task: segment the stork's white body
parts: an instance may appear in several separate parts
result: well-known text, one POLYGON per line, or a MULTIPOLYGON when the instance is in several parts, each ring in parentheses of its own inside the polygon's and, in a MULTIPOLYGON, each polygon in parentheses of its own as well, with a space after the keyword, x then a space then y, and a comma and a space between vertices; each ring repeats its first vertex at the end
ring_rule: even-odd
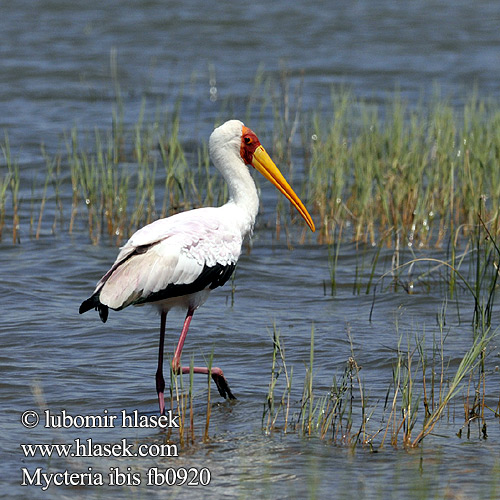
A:
MULTIPOLYGON (((194 282, 206 267, 212 268, 218 265, 224 268, 236 264, 240 254, 243 240, 252 227, 241 227, 238 223, 242 218, 237 215, 242 211, 232 200, 227 205, 216 208, 203 208, 180 213, 165 219, 158 220, 144 227, 135 233, 120 251, 109 276, 104 276, 97 286, 95 292, 100 291, 100 301, 112 309, 121 309, 131 304, 139 304, 171 285, 186 285, 194 282), (138 249, 147 250, 139 254, 138 249)), ((150 302, 161 309, 168 310, 177 306, 196 309, 205 302, 211 289, 207 288, 201 291, 150 302)))
MULTIPOLYGON (((180 363, 181 352, 194 311, 205 302, 211 290, 222 285, 230 278, 240 254, 244 238, 252 231, 259 204, 257 190, 246 164, 250 164, 275 185, 294 205, 314 232, 314 224, 305 207, 281 174, 253 132, 237 120, 232 120, 214 130, 210 137, 209 148, 211 159, 226 181, 229 189, 229 200, 224 206, 203 208, 181 213, 154 222, 137 231, 121 249, 114 264, 98 283, 92 296, 80 305, 80 314, 96 307, 103 322, 107 320, 109 308, 119 310, 131 305, 150 303, 158 308, 161 314, 160 340, 156 381, 160 413, 164 413, 165 407, 164 398, 163 355, 166 315, 171 308, 180 306, 188 311, 172 362, 174 372, 187 373, 191 367, 182 367, 180 363)), ((194 373, 210 374, 216 383, 220 394, 225 398, 234 398, 221 369, 216 367, 192 367, 194 373)))

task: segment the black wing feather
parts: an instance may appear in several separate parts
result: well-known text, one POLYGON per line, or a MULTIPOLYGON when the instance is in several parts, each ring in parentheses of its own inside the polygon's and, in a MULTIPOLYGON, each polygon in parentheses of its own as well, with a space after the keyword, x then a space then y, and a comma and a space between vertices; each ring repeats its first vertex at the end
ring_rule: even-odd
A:
POLYGON ((108 317, 109 310, 108 306, 101 303, 99 299, 99 294, 95 294, 81 303, 79 310, 79 313, 82 314, 92 309, 98 310, 101 319, 104 324, 108 317))
MULTIPOLYGON (((137 300, 132 304, 141 304, 160 301, 170 298, 177 297, 194 293, 201 291, 207 288, 214 289, 224 285, 230 278, 234 271, 236 263, 225 265, 217 264, 209 267, 205 265, 201 273, 194 281, 188 284, 170 284, 164 289, 137 300)), ((109 308, 100 302, 99 298, 100 292, 98 292, 81 303, 78 313, 82 314, 92 309, 98 310, 101 320, 105 323, 108 317, 109 308)))
POLYGON ((153 293, 136 301, 135 304, 141 304, 150 302, 154 302, 170 298, 182 296, 198 292, 207 288, 214 289, 223 285, 228 281, 234 271, 236 265, 235 263, 224 265, 217 263, 216 265, 208 267, 206 264, 199 276, 192 282, 188 284, 170 284, 162 290, 153 293))

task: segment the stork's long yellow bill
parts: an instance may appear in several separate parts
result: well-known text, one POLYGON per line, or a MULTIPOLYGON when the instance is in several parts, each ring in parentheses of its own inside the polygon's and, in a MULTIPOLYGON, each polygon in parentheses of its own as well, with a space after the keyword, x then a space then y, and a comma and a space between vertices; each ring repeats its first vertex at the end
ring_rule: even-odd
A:
POLYGON ((310 215, 302 202, 293 190, 261 144, 259 145, 253 154, 252 166, 258 171, 278 189, 293 205, 304 219, 312 231, 315 232, 315 225, 310 215))

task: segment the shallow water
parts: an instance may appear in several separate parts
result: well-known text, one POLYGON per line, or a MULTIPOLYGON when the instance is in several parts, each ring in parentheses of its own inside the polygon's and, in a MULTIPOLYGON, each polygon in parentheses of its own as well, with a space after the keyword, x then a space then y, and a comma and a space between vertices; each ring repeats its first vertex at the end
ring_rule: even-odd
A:
MULTIPOLYGON (((499 493, 498 420, 491 419, 486 441, 475 427, 470 438, 455 436, 463 424, 463 399, 459 396, 444 421, 419 449, 408 451, 387 445, 376 454, 363 447, 355 449, 293 434, 262 432, 262 414, 270 379, 273 323, 278 327, 285 342, 287 364, 294 367, 295 408, 300 397, 313 327, 315 335, 314 386, 322 394, 329 390, 333 376, 342 374, 351 352, 347 331, 352 335, 354 349, 371 407, 376 408, 369 430, 379 430, 399 335, 438 335, 437 319, 447 289, 437 272, 433 281, 416 285, 413 294, 391 288, 387 280, 378 288, 372 320, 368 321, 374 292, 365 294, 375 249, 360 249, 348 244, 341 247, 336 277, 336 294, 331 296, 328 249, 309 242, 290 251, 283 237, 277 241, 271 228, 276 195, 270 187, 263 187, 265 202, 250 252, 243 255, 237 269, 233 298, 230 283, 214 292, 205 306, 196 312, 183 354, 202 365, 213 350, 215 364, 223 368, 238 401, 224 403, 213 389, 209 444, 201 443, 206 406, 206 381, 195 379, 195 416, 197 444, 181 449, 178 458, 24 458, 20 443, 70 443, 78 437, 111 444, 124 438, 141 443, 161 443, 164 433, 152 428, 64 429, 24 428, 19 421, 24 410, 81 415, 119 415, 122 410, 155 416, 157 405, 154 383, 159 324, 158 316, 146 307, 111 313, 106 325, 94 314, 78 315, 78 306, 114 259, 117 249, 109 244, 91 245, 86 231, 67 232, 46 226, 39 241, 29 235, 31 185, 24 185, 21 194, 21 245, 12 245, 5 234, 0 247, 1 305, 0 326, 0 401, 2 441, 0 471, 2 494, 15 498, 58 497, 122 498, 156 496, 296 498, 437 498, 453 496, 494 498, 499 493), (52 471, 102 471, 106 478, 111 466, 142 473, 140 486, 49 487, 20 486, 22 469, 52 471), (209 467, 213 479, 208 487, 145 486, 146 471, 152 467, 209 467)), ((205 140, 216 118, 227 116, 220 103, 230 98, 235 114, 243 113, 259 64, 276 76, 283 61, 289 71, 292 88, 303 78, 304 107, 314 107, 329 99, 332 85, 347 84, 359 96, 382 101, 397 87, 411 103, 431 94, 434 82, 459 105, 475 84, 481 96, 499 96, 500 58, 499 6, 494 1, 441 3, 421 0, 404 6, 397 2, 280 2, 240 5, 220 2, 208 8, 205 2, 138 2, 130 0, 78 5, 60 1, 12 2, 1 7, 0 19, 2 74, 0 82, 0 128, 9 134, 11 147, 29 179, 44 165, 40 143, 50 152, 60 151, 63 134, 76 124, 80 130, 109 129, 115 97, 109 57, 116 52, 119 83, 125 105, 125 125, 135 124, 141 100, 172 102, 184 84, 182 136, 205 140)), ((465 292, 448 305, 446 355, 452 368, 471 344, 471 299, 465 292)), ((496 343, 487 359, 487 394, 493 407, 499 397, 499 349, 496 343)), ((166 351, 172 352, 182 325, 183 313, 169 314, 166 351)), ((390 269, 393 250, 382 250, 375 279, 390 269)), ((48 206, 46 221, 54 215, 48 206)), ((446 257, 438 251, 424 254, 446 257)))

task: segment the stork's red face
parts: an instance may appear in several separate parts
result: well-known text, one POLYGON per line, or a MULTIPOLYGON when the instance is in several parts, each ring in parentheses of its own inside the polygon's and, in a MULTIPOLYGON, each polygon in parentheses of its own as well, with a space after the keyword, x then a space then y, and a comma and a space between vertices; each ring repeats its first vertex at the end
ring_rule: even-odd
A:
POLYGON ((315 231, 315 225, 310 215, 305 207, 288 183, 261 144, 255 133, 247 127, 243 126, 241 139, 240 154, 245 163, 251 165, 269 180, 294 206, 304 219, 313 232, 315 231))
POLYGON ((241 141, 240 154, 246 164, 251 165, 255 151, 261 145, 259 140, 256 135, 252 130, 245 126, 243 126, 242 131, 242 137, 241 141))

